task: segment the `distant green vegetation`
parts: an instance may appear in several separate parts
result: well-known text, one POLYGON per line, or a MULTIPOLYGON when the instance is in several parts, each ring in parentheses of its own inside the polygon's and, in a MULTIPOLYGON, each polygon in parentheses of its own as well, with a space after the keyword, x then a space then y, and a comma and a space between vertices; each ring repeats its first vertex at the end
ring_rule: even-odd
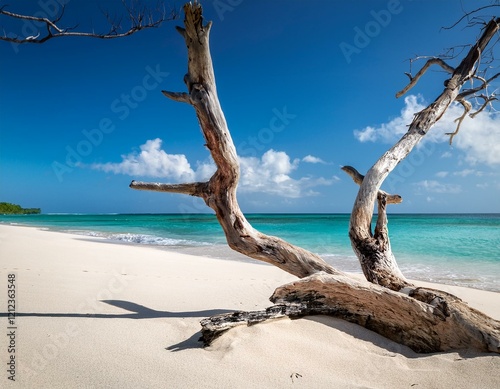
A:
POLYGON ((38 208, 23 208, 17 204, 13 204, 4 202, 0 202, 0 214, 40 214, 42 209, 38 208))

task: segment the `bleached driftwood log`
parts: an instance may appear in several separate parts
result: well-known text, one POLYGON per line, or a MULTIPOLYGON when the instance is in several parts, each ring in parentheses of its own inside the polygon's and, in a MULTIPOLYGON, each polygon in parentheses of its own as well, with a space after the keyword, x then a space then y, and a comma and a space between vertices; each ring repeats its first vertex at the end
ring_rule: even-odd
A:
MULTIPOLYGON (((429 352, 465 348, 499 352, 500 327, 498 322, 472 309, 455 297, 442 292, 413 288, 404 278, 388 253, 390 249, 387 237, 385 208, 386 204, 400 202, 401 197, 380 191, 380 185, 386 175, 380 166, 372 170, 364 178, 350 169, 353 179, 361 186, 351 222, 351 237, 355 242, 354 247, 361 254, 363 269, 370 283, 358 281, 344 274, 325 262, 318 256, 279 238, 265 235, 254 229, 245 218, 238 205, 236 193, 240 173, 237 155, 218 98, 209 47, 211 23, 203 24, 201 5, 195 1, 184 5, 185 28, 177 28, 185 40, 188 51, 188 72, 184 78, 188 92, 162 92, 174 101, 188 103, 194 107, 208 148, 218 169, 209 181, 181 184, 148 183, 133 181, 129 186, 134 189, 180 193, 201 197, 209 207, 213 209, 231 248, 250 257, 272 264, 302 279, 277 289, 271 299, 276 305, 264 311, 235 313, 215 316, 202 321, 202 333, 207 344, 227 329, 242 324, 252 324, 272 318, 285 316, 298 317, 310 314, 329 314, 357 323, 419 351, 429 352), (374 200, 378 196, 381 215, 374 237, 369 230, 374 200), (383 258, 373 257, 371 250, 389 249, 381 252, 383 258), (404 288, 405 293, 394 291, 404 288)), ((393 151, 398 158, 403 158, 415 143, 424 126, 439 118, 446 104, 438 102, 436 107, 417 115, 418 122, 411 127, 410 143, 406 142, 393 151)), ((385 170, 392 166, 385 159, 380 164, 385 170)))
POLYGON ((408 288, 399 292, 377 285, 357 280, 347 276, 319 273, 279 287, 271 297, 271 301, 276 304, 264 310, 251 312, 237 312, 218 315, 202 320, 202 338, 207 345, 227 330, 242 324, 251 325, 267 320, 287 316, 293 318, 320 314, 332 316, 360 325, 396 342, 407 346, 417 352, 434 352, 461 349, 473 349, 479 351, 500 352, 500 323, 479 311, 471 308, 457 297, 441 291, 419 288, 408 288))

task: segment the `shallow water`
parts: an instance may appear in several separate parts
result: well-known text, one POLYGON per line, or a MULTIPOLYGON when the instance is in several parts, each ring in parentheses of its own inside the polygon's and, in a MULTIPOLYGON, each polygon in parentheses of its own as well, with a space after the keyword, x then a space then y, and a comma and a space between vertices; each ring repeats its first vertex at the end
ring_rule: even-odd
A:
MULTIPOLYGON (((407 278, 472 287, 500 292, 500 214, 389 214, 389 229, 393 251, 401 269, 407 278)), ((115 242, 155 246, 192 252, 220 258, 235 259, 242 258, 227 249, 224 235, 214 215, 208 214, 107 214, 101 215, 44 214, 40 215, 0 215, 0 223, 37 226, 67 232, 108 239, 115 242)), ((357 260, 352 251, 347 233, 349 221, 349 214, 251 214, 246 216, 254 227, 267 234, 274 235, 319 254, 328 262, 341 270, 353 272, 361 271, 357 260)))

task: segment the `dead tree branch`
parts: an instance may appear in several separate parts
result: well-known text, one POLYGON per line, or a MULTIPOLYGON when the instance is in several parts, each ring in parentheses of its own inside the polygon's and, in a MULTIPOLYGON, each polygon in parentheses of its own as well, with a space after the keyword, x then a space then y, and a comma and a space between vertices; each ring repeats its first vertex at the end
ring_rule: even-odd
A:
MULTIPOLYGON (((278 288, 271 299, 276 305, 263 311, 253 312, 238 312, 222 316, 216 316, 202 321, 203 335, 207 344, 225 330, 241 323, 251 324, 285 315, 292 317, 314 314, 328 314, 354 322, 419 351, 432 352, 464 348, 499 352, 500 336, 500 323, 472 309, 455 297, 439 291, 417 288, 406 281, 395 264, 388 240, 386 206, 388 202, 400 202, 400 196, 387 194, 379 189, 383 179, 412 148, 455 98, 468 68, 464 66, 457 68, 448 85, 456 85, 430 107, 416 116, 404 141, 397 144, 364 177, 352 167, 344 169, 360 186, 350 225, 350 235, 366 276, 372 283, 357 280, 337 270, 315 255, 280 239, 260 233, 249 224, 238 206, 236 191, 240 173, 237 155, 218 99, 209 45, 211 23, 203 24, 201 4, 189 2, 184 6, 186 27, 177 29, 184 38, 188 51, 188 72, 184 79, 189 93, 163 92, 168 98, 193 105, 206 143, 218 169, 207 183, 169 184, 157 184, 132 182, 131 187, 137 189, 182 193, 201 197, 213 210, 224 231, 229 247, 250 257, 270 263, 302 279, 278 288), (371 221, 375 198, 378 202, 379 217, 373 236, 371 232, 371 221)), ((467 61, 474 63, 477 57, 473 56, 467 61)))
MULTIPOLYGON (((499 39, 481 48, 476 47, 469 50, 469 54, 475 49, 476 60, 468 75, 464 80, 472 85, 470 88, 461 90, 453 101, 460 103, 464 108, 463 114, 454 121, 458 124, 453 132, 445 133, 450 137, 449 142, 451 146, 454 137, 458 134, 462 123, 467 115, 473 118, 493 102, 497 100, 495 92, 489 93, 488 88, 495 79, 500 76, 500 72, 487 79, 486 74, 490 69, 487 65, 491 63, 493 59, 493 50, 499 39), (482 98, 483 102, 474 113, 470 113, 474 106, 478 105, 477 100, 482 98), (479 81, 479 85, 474 86, 474 81, 479 81)), ((402 90, 397 93, 395 97, 400 97, 409 91, 425 73, 432 64, 438 64, 449 73, 454 74, 456 69, 446 64, 443 59, 434 57, 428 60, 414 78, 410 73, 405 73, 410 79, 410 83, 402 90)), ((500 7, 500 5, 488 5, 467 13, 452 26, 444 29, 453 28, 464 19, 469 17, 484 9, 495 7, 500 7)), ((492 18, 488 24, 481 19, 483 25, 485 25, 483 31, 487 31, 493 25, 498 23, 498 18, 492 18)), ((451 48, 453 55, 446 55, 447 58, 458 58, 454 51, 455 48, 451 48)), ((425 57, 418 57, 410 61, 410 72, 412 62, 425 57)), ((451 78, 445 81, 445 87, 448 87, 451 78)), ((489 41, 493 40, 495 33, 489 37, 489 41)), ((469 21, 469 26, 477 24, 469 21)), ((462 52, 466 46, 460 46, 462 52)))
POLYGON ((133 189, 140 190, 144 190, 161 192, 174 193, 185 194, 198 197, 202 197, 204 192, 209 182, 201 182, 181 184, 173 184, 151 183, 140 182, 136 181, 132 181, 129 187, 133 189))
POLYGON ((188 72, 184 78, 189 93, 163 92, 166 97, 178 102, 188 103, 194 107, 208 148, 216 165, 217 170, 207 183, 179 184, 131 183, 130 188, 189 194, 203 198, 206 204, 215 211, 216 216, 224 231, 229 246, 236 251, 248 256, 274 265, 298 277, 303 277, 321 271, 332 274, 343 274, 315 254, 287 242, 279 238, 263 234, 253 228, 241 212, 236 195, 236 190, 239 179, 239 162, 216 91, 215 80, 209 48, 209 36, 211 23, 203 24, 201 5, 188 3, 185 7, 185 28, 176 28, 185 39, 188 50, 188 72))
POLYGON ((442 29, 447 30, 452 29, 462 22, 465 19, 469 19, 472 15, 476 14, 481 11, 486 10, 484 9, 496 8, 500 7, 500 5, 498 4, 491 4, 489 5, 483 6, 466 13, 454 23, 450 26, 446 27, 442 27, 442 29))
POLYGON ((477 110, 469 115, 472 119, 473 118, 484 110, 491 102, 496 101, 499 99, 494 95, 487 96, 487 95, 482 94, 478 96, 475 97, 483 99, 484 102, 483 103, 477 110))
MULTIPOLYGON (((403 160, 420 141, 434 124, 440 119, 452 102, 460 100, 459 94, 463 85, 475 75, 476 67, 482 53, 499 30, 500 17, 490 21, 483 31, 481 36, 462 61, 453 71, 451 76, 445 84, 445 89, 435 101, 422 111, 416 114, 406 134, 376 162, 363 179, 351 215, 349 233, 352 245, 361 263, 365 275, 370 274, 367 279, 394 290, 399 290, 407 285, 407 281, 402 277, 389 245, 373 236, 371 230, 371 224, 375 200, 380 202, 379 189, 385 179, 398 163, 403 160)), ((451 70, 452 68, 443 67, 443 61, 428 60, 422 69, 398 95, 408 91, 425 72, 431 64, 436 63, 446 69, 451 70)))
POLYGON ((416 85, 419 79, 423 76, 430 66, 434 65, 438 65, 446 71, 451 74, 453 73, 455 69, 447 64, 445 61, 440 58, 430 58, 426 63, 414 77, 409 73, 405 73, 410 79, 410 83, 402 90, 396 93, 396 97, 398 98, 405 94, 412 88, 416 85))
MULTIPOLYGON (((353 180, 356 184, 361 185, 362 182, 364 178, 364 176, 360 173, 353 167, 349 166, 344 166, 340 169, 342 170, 348 174, 353 180)), ((397 195, 392 195, 387 193, 387 192, 380 190, 379 191, 379 195, 382 195, 386 197, 386 203, 389 204, 397 204, 402 202, 403 200, 401 196, 396 194, 397 195)))
POLYGON ((458 134, 461 125, 463 121, 466 116, 470 111, 472 108, 472 104, 468 102, 465 98, 461 98, 457 97, 457 101, 464 107, 464 111, 462 115, 453 122, 457 122, 457 126, 455 131, 451 133, 446 133, 446 135, 450 136, 449 143, 451 146, 454 136, 458 134))
POLYGON ((104 14, 110 25, 108 33, 82 32, 72 31, 77 27, 61 27, 59 24, 65 12, 65 5, 62 5, 59 15, 52 19, 45 17, 39 17, 11 12, 6 10, 6 6, 0 8, 0 16, 36 23, 36 25, 42 24, 45 28, 41 28, 36 35, 24 37, 17 35, 0 34, 0 40, 17 44, 24 44, 29 43, 36 44, 40 44, 54 38, 65 37, 88 37, 102 39, 111 39, 125 37, 133 34, 139 31, 146 29, 159 27, 164 21, 177 19, 177 12, 172 10, 168 14, 164 7, 159 4, 155 9, 149 9, 146 7, 142 7, 138 10, 133 7, 127 6, 126 1, 121 1, 126 11, 130 24, 129 29, 123 29, 120 22, 113 20, 106 11, 104 14))
MULTIPOLYGON (((360 261, 363 272, 367 280, 376 284, 380 284, 392 289, 398 290, 411 285, 401 273, 391 250, 389 235, 387 226, 388 222, 386 210, 386 205, 390 203, 396 204, 402 202, 402 197, 398 195, 391 195, 379 189, 377 195, 378 209, 376 226, 373 234, 371 230, 371 219, 368 228, 368 233, 371 238, 370 245, 363 244, 359 246, 351 237, 351 244, 360 261), (366 252, 372 254, 366 256, 366 252)), ((356 184, 361 186, 365 177, 358 172, 355 168, 349 166, 345 166, 341 169, 351 176, 356 184)))
POLYGON ((481 83, 476 87, 471 88, 464 90, 457 95, 455 101, 461 104, 464 108, 464 112, 459 118, 455 119, 457 126, 454 132, 444 134, 450 136, 449 143, 451 145, 454 137, 458 134, 462 123, 467 114, 472 118, 484 110, 488 104, 497 99, 494 93, 490 95, 478 94, 479 91, 487 90, 488 85, 500 75, 500 73, 498 73, 488 79, 477 75, 476 74, 471 77, 471 80, 477 80, 481 83), (468 114, 474 106, 466 99, 483 99, 483 103, 475 112, 468 114))

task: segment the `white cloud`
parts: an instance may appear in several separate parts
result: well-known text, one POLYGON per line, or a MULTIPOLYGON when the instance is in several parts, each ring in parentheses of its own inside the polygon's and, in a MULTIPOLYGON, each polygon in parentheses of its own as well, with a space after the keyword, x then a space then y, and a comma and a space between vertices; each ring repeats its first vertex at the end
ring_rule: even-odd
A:
POLYGON ((441 172, 437 172, 436 175, 438 177, 443 178, 447 176, 448 176, 449 172, 445 171, 439 171, 441 172))
POLYGON ((196 166, 197 164, 197 167, 195 173, 195 180, 198 181, 208 181, 215 172, 216 170, 216 166, 212 159, 211 160, 211 156, 208 161, 203 162, 197 161, 196 166))
POLYGON ((304 162, 315 164, 319 163, 324 164, 326 164, 326 162, 322 160, 323 159, 310 155, 308 155, 301 160, 304 162))
POLYGON ((387 123, 383 123, 377 127, 368 126, 361 130, 355 130, 354 133, 355 137, 361 142, 369 142, 382 141, 386 143, 392 143, 400 138, 403 134, 407 132, 407 127, 413 119, 415 113, 420 111, 425 107, 422 103, 422 98, 419 96, 410 95, 404 99, 405 105, 398 117, 394 118, 387 123))
MULTIPOLYGON (((369 142, 367 141, 375 142, 379 136, 379 134, 377 134, 377 130, 374 127, 368 126, 361 130, 354 130, 354 134, 357 139, 361 142, 369 142)), ((382 131, 384 130, 383 128, 382 131)))
POLYGON ((465 152, 467 161, 472 164, 483 163, 487 165, 495 165, 500 164, 500 113, 487 113, 489 112, 478 114, 474 119, 466 118, 459 133, 454 139, 454 145, 465 152))
MULTIPOLYGON (((291 173, 298 169, 301 159, 292 159, 284 152, 270 149, 259 158, 253 157, 239 157, 241 174, 238 190, 243 192, 272 194, 290 198, 296 198, 318 194, 312 187, 330 185, 340 179, 334 175, 332 178, 312 177, 291 178, 291 173)), ((169 154, 161 149, 162 140, 158 138, 153 140, 149 140, 144 144, 140 146, 140 152, 133 152, 122 156, 122 162, 116 163, 92 164, 90 168, 116 174, 123 174, 137 177, 146 176, 160 178, 175 182, 207 181, 217 169, 212 161, 208 162, 197 162, 196 171, 192 168, 185 155, 181 154, 169 154)))
POLYGON ((310 188, 318 186, 329 185, 339 180, 335 175, 330 179, 324 178, 304 177, 297 179, 291 177, 291 173, 299 167, 300 160, 298 159, 291 161, 289 156, 285 152, 269 149, 261 158, 251 157, 240 157, 241 174, 239 190, 244 193, 255 193, 257 192, 278 195, 291 198, 297 198, 307 196, 317 195, 318 193, 310 188))
MULTIPOLYGON (((457 135, 453 140, 453 147, 464 152, 468 162, 473 164, 482 163, 489 165, 500 164, 500 113, 483 111, 473 119, 469 117, 465 118, 457 135)), ((354 135, 361 142, 374 142, 379 141, 387 143, 393 143, 406 133, 415 113, 420 111, 426 107, 426 103, 421 96, 410 95, 405 98, 405 105, 399 116, 376 127, 368 126, 361 130, 355 130, 354 135)), ((456 127, 455 119, 462 115, 463 109, 461 105, 453 103, 443 116, 429 131, 422 141, 445 142, 449 141, 449 137, 444 134, 455 131, 456 127)), ((441 157, 450 157, 452 153, 446 152, 441 157)))
POLYGON ((463 169, 465 170, 458 171, 453 173, 453 175, 457 176, 466 177, 473 174, 480 175, 480 172, 479 174, 473 169, 463 169))
POLYGON ((122 155, 122 161, 118 163, 91 164, 91 168, 117 174, 123 174, 133 176, 145 176, 163 178, 168 178, 176 181, 189 182, 209 177, 215 170, 213 163, 198 163, 196 171, 192 169, 185 155, 181 154, 168 154, 161 148, 162 140, 158 138, 153 140, 149 140, 144 144, 140 146, 140 152, 133 152, 126 155, 122 155))
POLYGON ((414 184, 417 188, 417 192, 434 193, 446 193, 453 194, 460 193, 462 190, 460 185, 450 184, 444 184, 439 182, 435 180, 424 180, 414 184))

